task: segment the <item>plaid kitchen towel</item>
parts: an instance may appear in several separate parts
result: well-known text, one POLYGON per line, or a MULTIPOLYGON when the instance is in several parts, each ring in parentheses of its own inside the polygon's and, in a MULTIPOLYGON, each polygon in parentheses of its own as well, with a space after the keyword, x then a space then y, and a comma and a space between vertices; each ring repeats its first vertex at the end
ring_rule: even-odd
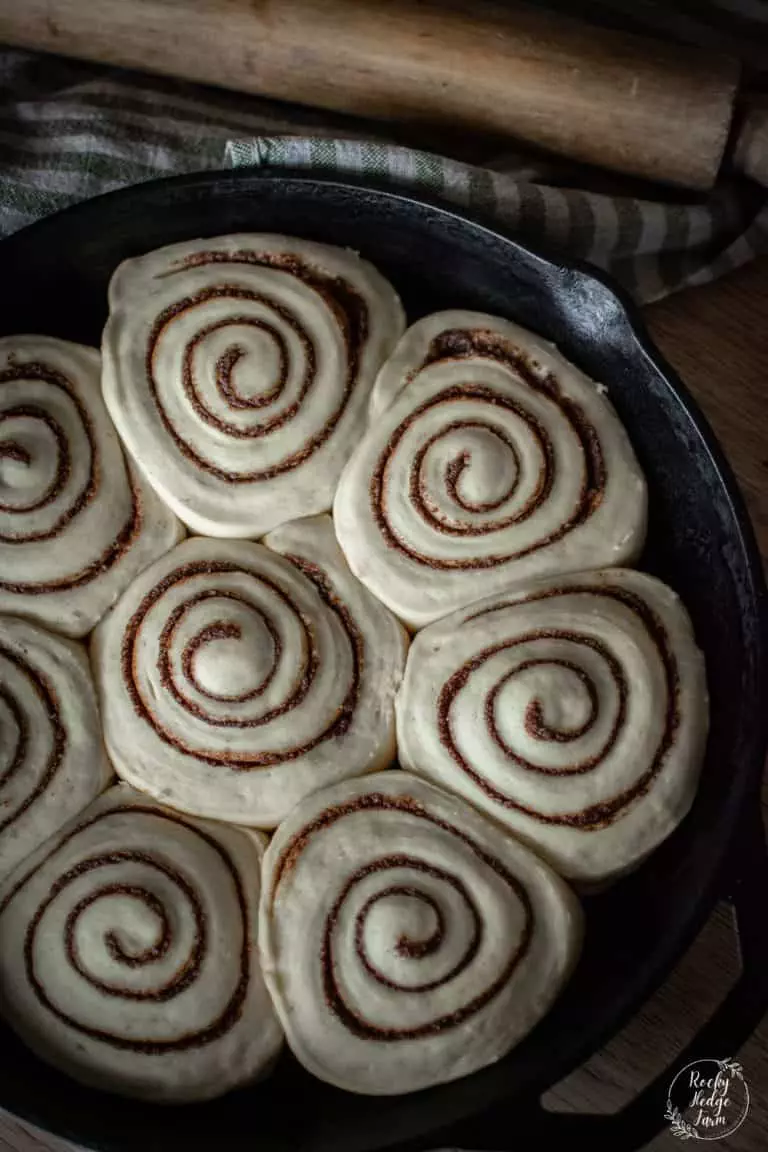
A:
MULTIPOLYGON (((686 286, 705 283, 768 251, 768 191, 744 179, 725 177, 707 198, 689 199, 665 189, 639 189, 630 182, 584 172, 566 163, 534 161, 521 154, 487 155, 476 142, 440 139, 426 151, 386 139, 382 125, 370 126, 350 118, 113 69, 9 50, 0 53, 0 234, 12 232, 42 215, 98 193, 157 176, 170 175, 224 164, 302 167, 336 174, 357 173, 412 191, 423 189, 495 220, 502 229, 532 243, 543 242, 549 250, 593 262, 611 272, 643 303, 686 286)), ((754 0, 702 0, 695 5, 639 0, 608 0, 580 5, 573 0, 547 0, 634 29, 656 28, 668 37, 740 53, 752 78, 768 72, 768 7, 754 0)))
POLYGON ((248 165, 305 168, 328 173, 362 175, 411 191, 425 190, 496 221, 503 230, 535 245, 542 242, 550 252, 587 260, 611 272, 640 302, 650 302, 687 285, 703 284, 768 251, 768 190, 745 188, 736 180, 722 182, 706 200, 700 203, 670 202, 555 185, 555 170, 544 176, 537 175, 535 167, 518 158, 490 161, 482 167, 455 161, 439 155, 365 140, 329 140, 312 137, 280 136, 232 141, 227 147, 228 160, 235 166, 248 165))

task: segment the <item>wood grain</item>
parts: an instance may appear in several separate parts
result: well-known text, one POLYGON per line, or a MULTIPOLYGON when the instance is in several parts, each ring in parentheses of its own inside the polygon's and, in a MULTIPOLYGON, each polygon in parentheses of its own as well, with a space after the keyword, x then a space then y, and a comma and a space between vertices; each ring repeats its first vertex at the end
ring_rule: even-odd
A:
POLYGON ((733 152, 733 163, 734 167, 758 182, 768 187, 768 93, 756 93, 739 113, 739 125, 733 152))
MULTIPOLYGON (((768 564, 768 289, 768 259, 712 286, 678 295, 651 307, 646 316, 652 335, 702 405, 732 462, 753 518, 764 559, 768 564)), ((724 996, 739 970, 729 912, 721 906, 662 988, 623 1031, 585 1065, 548 1093, 548 1106, 577 1111, 611 1111, 618 1108, 671 1061, 724 996)), ((764 1152, 768 1145, 768 1023, 764 1022, 739 1054, 751 1092, 751 1113, 734 1137, 711 1144, 715 1152, 764 1152)), ((0 1152, 61 1152, 71 1146, 33 1132, 10 1117, 0 1116, 0 1152)), ((681 1142, 666 1131, 651 1143, 652 1152, 681 1152, 681 1142)), ((725 1057, 732 1053, 701 1053, 705 1056, 725 1057)))
MULTIPOLYGON (((649 308, 645 315, 652 336, 702 406, 728 456, 747 501, 764 561, 768 565, 768 276, 768 260, 763 260, 712 286, 676 295, 649 308)), ((665 984, 625 1029, 585 1065, 549 1093, 549 1106, 578 1111, 616 1111, 673 1059, 720 1002, 739 971, 729 909, 720 907, 665 984)), ((717 1152, 764 1152, 768 1147, 768 1023, 764 1021, 739 1055, 751 1093, 751 1111, 741 1128, 732 1137, 709 1145, 717 1152)), ((648 1146, 655 1152, 679 1152, 686 1146, 666 1131, 648 1146)), ((768 815, 768 790, 764 787, 763 815, 768 815)), ((700 1055, 721 1058, 732 1053, 704 1053, 700 1055)))
POLYGON ((768 260, 762 260, 711 286, 669 298, 648 309, 645 316, 652 336, 681 376, 707 415, 732 465, 748 505, 764 560, 768 563, 768 260))
MULTIPOLYGON (((281 0, 0 0, 0 41, 148 70, 373 118, 509 136, 582 162, 691 187, 709 187, 718 172, 731 121, 740 65, 727 57, 590 25, 509 1, 503 5, 475 0, 281 0)), ((754 161, 754 145, 744 152, 754 161)))

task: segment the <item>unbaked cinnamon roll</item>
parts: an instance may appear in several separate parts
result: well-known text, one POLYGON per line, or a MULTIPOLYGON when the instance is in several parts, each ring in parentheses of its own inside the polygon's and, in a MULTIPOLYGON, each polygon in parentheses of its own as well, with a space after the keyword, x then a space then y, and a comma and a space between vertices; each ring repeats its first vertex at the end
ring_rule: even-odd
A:
POLYGON ((183 811, 265 828, 275 827, 301 797, 325 785, 389 765, 395 754, 394 696, 402 676, 407 644, 402 625, 351 576, 336 543, 328 516, 287 524, 266 538, 267 545, 196 538, 186 541, 139 577, 94 634, 93 653, 107 746, 119 775, 137 787, 183 811))
POLYGON ((112 773, 103 744, 96 696, 85 650, 78 644, 53 635, 27 620, 0 616, 0 879, 105 789, 112 773))
POLYGON ((690 809, 697 787, 708 729, 708 703, 704 659, 696 645, 690 621, 678 597, 657 579, 636 571, 616 569, 555 578, 479 602, 428 627, 414 640, 397 706, 399 754, 403 765, 465 797, 545 855, 562 875, 583 882, 602 882, 636 865, 669 835, 690 809))
POLYGON ((351 251, 281 236, 244 234, 173 245, 120 265, 110 285, 110 317, 103 336, 105 400, 123 441, 158 493, 193 530, 213 536, 258 537, 287 520, 329 510, 341 469, 365 430, 369 399, 376 372, 404 331, 403 311, 394 289, 375 269, 351 251))
POLYGON ((643 547, 646 523, 646 486, 626 435, 601 386, 588 379, 551 345, 508 321, 480 313, 454 311, 435 314, 412 325, 380 372, 372 395, 372 427, 343 472, 334 503, 335 529, 353 572, 413 629, 479 598, 546 573, 631 563, 643 547))
POLYGON ((502 1057, 547 1012, 572 971, 581 943, 581 910, 570 890, 542 860, 464 803, 404 772, 393 771, 336 786, 305 799, 278 829, 265 856, 259 930, 264 975, 294 1054, 314 1075, 350 1091, 369 1094, 406 1093, 464 1076, 502 1057))
POLYGON ((120 445, 103 404, 100 383, 100 357, 94 349, 42 336, 18 336, 0 339, 0 610, 33 619, 69 636, 78 637, 87 633, 137 574, 183 536, 181 525, 138 475, 126 469, 120 445))
POLYGON ((184 1102, 212 1098, 268 1072, 283 1040, 257 961, 257 911, 262 840, 259 834, 180 816, 121 784, 112 788, 15 871, 0 891, 0 1008, 7 1021, 39 1056, 83 1083, 125 1095, 166 1102, 184 1102))

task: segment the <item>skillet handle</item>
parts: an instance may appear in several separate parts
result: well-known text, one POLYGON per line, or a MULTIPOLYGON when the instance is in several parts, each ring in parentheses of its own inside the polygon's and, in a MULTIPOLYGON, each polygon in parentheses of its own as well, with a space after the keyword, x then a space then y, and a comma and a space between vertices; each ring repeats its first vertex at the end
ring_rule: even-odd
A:
POLYGON ((528 1136, 544 1147, 570 1148, 585 1145, 593 1152, 633 1152, 644 1147, 666 1126, 665 1107, 670 1085, 677 1072, 696 1059, 718 1059, 737 1054, 768 1008, 768 917, 765 910, 765 895, 768 890, 768 851, 758 795, 744 820, 734 858, 725 883, 723 897, 732 903, 742 969, 740 977, 717 1009, 673 1063, 620 1112, 607 1115, 547 1112, 539 1103, 511 1113, 500 1105, 450 1130, 446 1140, 452 1147, 503 1152, 521 1147, 520 1136, 528 1136))

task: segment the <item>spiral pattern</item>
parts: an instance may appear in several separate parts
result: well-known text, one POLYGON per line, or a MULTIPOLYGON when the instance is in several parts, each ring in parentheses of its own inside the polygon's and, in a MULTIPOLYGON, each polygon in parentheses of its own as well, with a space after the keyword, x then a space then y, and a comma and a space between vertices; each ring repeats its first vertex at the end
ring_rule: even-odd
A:
POLYGON ((101 400, 99 355, 95 350, 46 337, 22 336, 0 339, 0 610, 27 616, 73 637, 87 633, 136 574, 181 537, 178 521, 137 477, 127 474, 118 441, 101 400))
POLYGON ((581 944, 581 912, 573 895, 544 863, 461 802, 403 772, 390 772, 330 788, 304 801, 279 828, 266 854, 260 914, 260 935, 265 979, 295 1055, 315 1075, 348 1090, 372 1094, 405 1093, 463 1076, 503 1056, 546 1012, 570 974, 581 944))
POLYGON ((708 706, 704 664, 683 606, 673 592, 656 579, 635 571, 616 569, 557 579, 482 601, 424 630, 412 647, 397 707, 399 753, 403 765, 460 794, 539 848, 562 874, 580 881, 603 881, 638 863, 670 833, 688 811, 697 786, 707 731, 708 706))
POLYGON ((171 1102, 210 1098, 255 1078, 269 1068, 281 1046, 281 1034, 256 961, 259 875, 262 846, 256 834, 185 819, 122 785, 111 789, 13 874, 0 893, 0 996, 5 1017, 39 1056, 84 1082, 126 1095, 171 1102))
POLYGON ((327 784, 385 766, 394 758, 394 696, 405 664, 406 642, 402 627, 351 577, 335 542, 329 517, 321 517, 286 525, 267 538, 268 548, 247 542, 187 541, 142 575, 95 633, 93 651, 102 702, 106 742, 119 774, 141 789, 182 810, 266 828, 274 827, 301 797, 327 784))
POLYGON ((171 246, 120 266, 110 286, 111 313, 104 336, 106 403, 126 445, 161 496, 196 531, 216 536, 260 536, 286 520, 329 509, 341 469, 364 430, 370 392, 377 370, 403 332, 403 312, 394 290, 374 269, 351 252, 277 236, 241 235, 171 246))
POLYGON ((371 402, 372 427, 342 474, 333 507, 338 536, 353 572, 399 616, 415 629, 482 596, 545 573, 632 561, 643 546, 646 518, 646 486, 626 436, 602 389, 586 378, 551 346, 511 323, 480 313, 444 312, 426 318, 410 328, 378 376, 371 402))
POLYGON ((76 644, 54 636, 28 621, 0 616, 0 878, 4 877, 23 859, 87 805, 106 787, 111 771, 103 746, 96 697, 85 652, 76 644))

